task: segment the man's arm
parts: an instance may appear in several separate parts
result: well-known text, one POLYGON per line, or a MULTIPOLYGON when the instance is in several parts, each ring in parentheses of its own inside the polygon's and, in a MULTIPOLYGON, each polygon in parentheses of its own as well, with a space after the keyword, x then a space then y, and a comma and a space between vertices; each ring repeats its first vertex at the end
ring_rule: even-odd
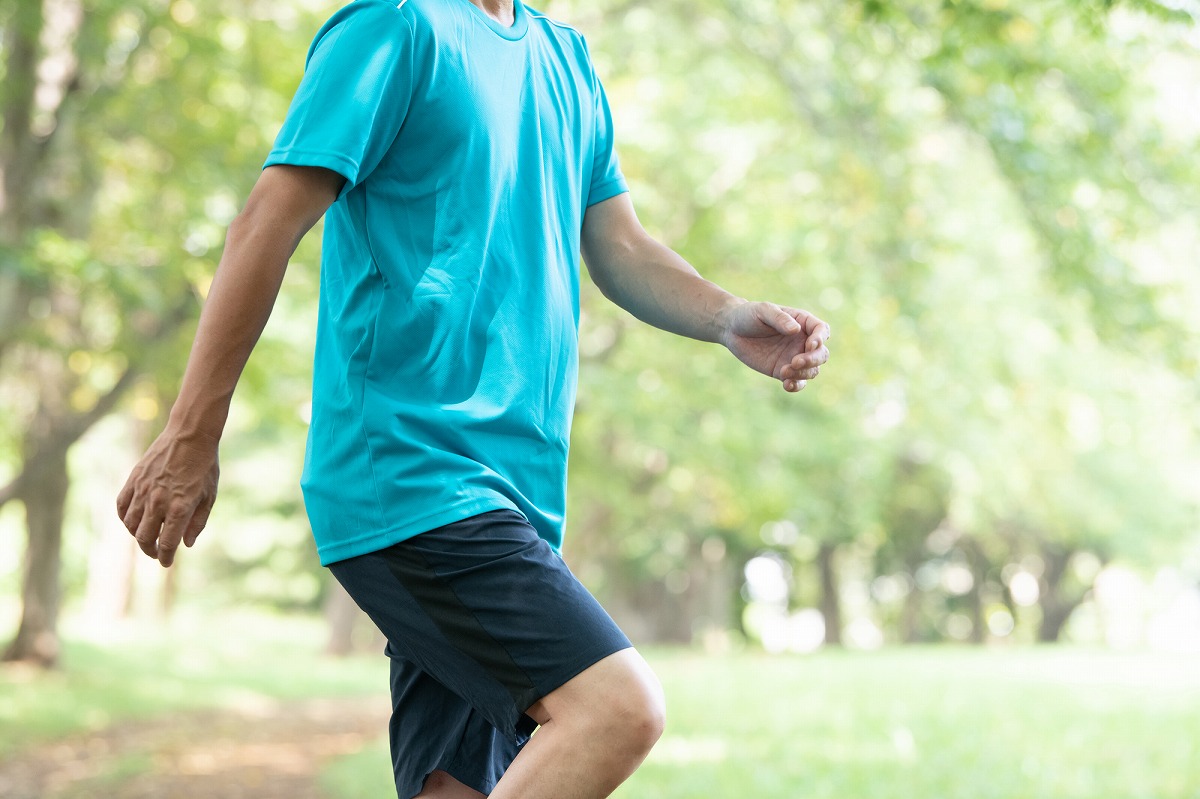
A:
POLYGON ((667 331, 705 341, 721 343, 748 366, 781 381, 786 391, 799 391, 818 374, 819 366, 828 360, 829 326, 809 312, 765 302, 749 302, 734 296, 699 275, 681 256, 648 235, 639 222, 628 193, 623 193, 587 208, 581 239, 582 254, 597 288, 609 299, 643 321, 667 331))
POLYGON ((300 240, 336 198, 345 179, 333 171, 309 167, 271 166, 263 171, 240 214, 230 224, 226 245, 201 316, 179 393, 166 427, 133 470, 117 499, 118 514, 145 554, 170 567, 180 541, 190 547, 203 528, 215 499, 218 473, 218 443, 226 421, 234 388, 272 310, 289 260, 300 240))

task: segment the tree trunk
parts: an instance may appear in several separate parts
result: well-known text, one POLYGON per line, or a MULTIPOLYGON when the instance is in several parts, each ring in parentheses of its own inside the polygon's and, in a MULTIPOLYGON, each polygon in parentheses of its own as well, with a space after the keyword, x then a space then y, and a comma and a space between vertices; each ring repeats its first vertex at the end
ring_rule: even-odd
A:
POLYGON ((1042 608, 1043 613, 1038 632, 1038 642, 1043 643, 1056 643, 1059 639, 1067 621, 1075 608, 1080 603, 1076 602, 1071 604, 1049 603, 1043 603, 1042 608))
MULTIPOLYGON (((85 12, 79 0, 48 5, 39 0, 20 0, 0 27, 0 56, 4 78, 0 88, 0 254, 8 259, 7 250, 29 254, 29 235, 40 229, 52 229, 74 241, 88 238, 93 206, 101 183, 98 166, 76 124, 87 113, 81 104, 86 94, 92 112, 100 89, 112 90, 120 81, 105 75, 103 56, 109 42, 108 14, 85 12), (40 108, 39 86, 53 83, 41 69, 51 62, 74 65, 65 73, 57 67, 59 102, 55 108, 40 108), (66 39, 54 43, 42 36, 50 8, 66 39), (35 124, 39 115, 53 117, 53 125, 35 124)), ((194 300, 189 296, 155 325, 136 325, 141 339, 152 345, 129 355, 127 366, 114 385, 88 410, 73 410, 70 398, 80 379, 66 368, 66 352, 96 348, 80 318, 86 295, 54 283, 52 269, 35 279, 23 279, 24 270, 12 270, 6 261, 0 285, 0 357, 10 357, 15 348, 25 346, 33 354, 38 400, 15 479, 0 490, 0 504, 14 498, 25 505, 28 537, 23 588, 23 611, 18 633, 3 655, 4 659, 53 664, 57 656, 56 625, 60 600, 59 580, 65 500, 69 486, 67 454, 74 442, 108 413, 152 358, 155 345, 192 315, 194 300), (58 326, 47 325, 32 342, 21 337, 33 296, 47 300, 58 326)))
POLYGON ((66 452, 55 452, 38 459, 40 468, 26 479, 20 497, 26 509, 28 539, 22 589, 22 615, 17 634, 3 655, 4 661, 28 661, 47 667, 56 665, 59 653, 57 623, 60 606, 60 582, 59 577, 65 507, 69 485, 66 452))
POLYGON ((38 361, 38 377, 42 384, 39 408, 30 422, 23 449, 22 468, 17 478, 0 495, 0 500, 11 498, 22 502, 26 511, 27 544, 22 592, 22 615, 17 635, 0 659, 8 661, 27 661, 53 667, 58 655, 57 624, 60 601, 60 573, 66 500, 69 489, 68 453, 72 445, 94 424, 110 412, 118 399, 131 384, 135 373, 129 368, 117 381, 115 385, 84 414, 71 413, 62 407, 69 392, 68 376, 61 359, 47 357, 38 361))
POLYGON ((985 641, 987 629, 983 603, 983 592, 991 565, 978 541, 968 535, 962 535, 958 543, 966 555, 973 580, 972 586, 965 598, 968 604, 968 615, 972 624, 968 642, 981 646, 985 641))
POLYGON ((1078 590, 1068 595, 1063 584, 1069 562, 1075 551, 1071 549, 1052 547, 1043 547, 1041 554, 1045 567, 1041 582, 1041 591, 1039 602, 1043 617, 1039 626, 1037 640, 1042 643, 1053 643, 1058 641, 1065 625, 1073 611, 1081 604, 1086 594, 1086 590, 1078 590))
POLYGON ((820 610, 825 622, 824 643, 828 646, 842 646, 842 619, 840 599, 840 586, 837 573, 835 558, 837 546, 829 542, 822 542, 817 554, 817 563, 821 587, 820 610))
POLYGON ((916 644, 922 642, 921 620, 923 603, 923 594, 916 580, 916 573, 920 563, 916 560, 911 558, 906 564, 904 573, 908 581, 908 592, 904 595, 900 621, 900 640, 905 644, 916 644))
POLYGON ((40 0, 27 0, 17 3, 15 12, 7 22, 0 45, 0 53, 4 53, 4 81, 0 90, 0 112, 4 116, 0 130, 0 241, 15 244, 29 227, 29 221, 36 169, 35 153, 37 142, 31 131, 37 85, 37 70, 42 56, 38 42, 44 25, 43 4, 40 0))

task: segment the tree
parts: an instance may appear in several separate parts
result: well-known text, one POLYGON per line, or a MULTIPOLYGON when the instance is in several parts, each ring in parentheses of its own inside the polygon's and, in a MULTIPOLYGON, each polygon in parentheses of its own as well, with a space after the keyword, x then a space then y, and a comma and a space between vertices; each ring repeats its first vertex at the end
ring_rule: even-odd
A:
MULTIPOLYGON (((969 618, 971 639, 982 640, 989 606, 1007 600, 1004 567, 1041 558, 1041 636, 1054 637, 1087 589, 1068 553, 1151 559, 1170 553, 1189 516, 1187 475, 1195 471, 1200 279, 1186 255, 1200 245, 1189 210, 1197 206, 1200 131, 1168 115, 1156 86, 1162 72, 1200 73, 1179 13, 1154 2, 859 2, 559 0, 548 10, 583 26, 614 106, 623 163, 646 225, 717 281, 746 296, 802 302, 834 323, 833 363, 805 395, 789 398, 718 351, 645 330, 587 288, 583 301, 581 398, 574 428, 569 555, 588 583, 644 622, 646 635, 680 640, 735 617, 742 566, 765 548, 793 561, 795 604, 820 604, 835 642, 840 618, 871 613, 905 638, 945 636, 950 616, 969 618), (934 581, 927 593, 862 607, 863 580, 939 575, 964 566, 973 576, 965 594, 934 581)), ((0 502, 23 502, 30 534, 24 623, 13 654, 52 660, 67 454, 84 429, 119 406, 154 426, 177 382, 198 298, 204 294, 226 225, 248 188, 298 78, 303 47, 319 20, 270 3, 110 2, 0 0, 0 171, 0 478, 0 502)), ((301 429, 314 291, 311 249, 305 251, 243 381, 240 446, 269 451, 301 429)), ((292 606, 313 604, 316 570, 293 535, 302 509, 282 488, 263 500, 227 479, 221 503, 251 506, 281 547, 205 547, 208 574, 292 606)))
MULTIPOLYGON (((599 473, 607 459, 628 450, 631 460, 605 480, 576 485, 572 507, 605 523, 625 564, 658 557, 651 546, 619 543, 657 528, 708 536, 718 497, 730 497, 723 535, 753 554, 759 528, 770 519, 790 519, 818 542, 827 614, 837 616, 834 555, 847 541, 885 553, 907 550, 907 570, 961 560, 973 574, 971 589, 950 604, 967 612, 974 641, 983 639, 985 604, 1004 592, 998 572, 1010 557, 1067 541, 1133 540, 1150 530, 1163 541, 1176 534, 1187 493, 1173 492, 1151 525, 1124 514, 1104 522, 1087 508, 1109 490, 1137 507, 1136 489, 1104 478, 1088 465, 1108 460, 1116 438, 1082 452, 1061 409, 1112 391, 1090 376, 1113 374, 1113 364, 1150 360, 1149 370, 1194 374, 1195 324, 1179 311, 1179 289, 1192 284, 1176 254, 1142 252, 1195 204, 1194 156, 1197 137, 1167 136, 1147 77, 1159 53, 1185 48, 1177 15, 1153 3, 1010 6, 1002 3, 709 3, 617 4, 602 18, 571 4, 564 16, 584 16, 615 107, 625 167, 647 224, 715 279, 749 296, 799 298, 834 322, 833 363, 811 392, 788 405, 715 356, 629 330, 606 309, 585 300, 584 342, 593 323, 608 349, 598 364, 576 434, 574 475, 599 473), (619 442, 639 439, 695 473, 690 492, 621 491, 622 474, 637 473, 638 449, 619 442), (896 504, 906 463, 923 463, 920 496, 910 525, 896 504), (1032 512, 1059 520, 1013 540, 1003 520, 1032 512), (945 523, 959 542, 936 558, 924 549, 924 538, 945 523), (1027 485, 1052 463, 1058 471, 1034 496, 1027 485), (618 490, 631 499, 616 513, 603 513, 618 490), (681 34, 664 39, 656 34, 665 23, 681 34)), ((1187 455, 1163 463, 1143 453, 1131 469, 1151 481, 1186 467, 1187 455)), ((1143 405, 1154 393, 1135 386, 1116 390, 1130 404, 1102 403, 1115 414, 1143 405)))
MULTIPOLYGON (((4 176, 0 218, 0 306, 7 310, 0 325, 0 377, 5 385, 6 436, 15 444, 4 449, 13 476, 0 493, 0 501, 18 500, 25 506, 28 535, 21 627, 4 657, 50 664, 55 660, 63 513, 69 484, 67 454, 73 444, 140 382, 173 386, 181 370, 187 333, 209 279, 223 231, 249 186, 269 135, 249 111, 280 115, 285 100, 278 77, 268 79, 259 40, 275 41, 281 32, 272 25, 249 23, 244 5, 210 6, 204 20, 188 2, 45 2, 0 1, 0 35, 4 44, 0 168, 4 176)), ((138 413, 149 419, 160 413, 154 388, 140 391, 138 413)))

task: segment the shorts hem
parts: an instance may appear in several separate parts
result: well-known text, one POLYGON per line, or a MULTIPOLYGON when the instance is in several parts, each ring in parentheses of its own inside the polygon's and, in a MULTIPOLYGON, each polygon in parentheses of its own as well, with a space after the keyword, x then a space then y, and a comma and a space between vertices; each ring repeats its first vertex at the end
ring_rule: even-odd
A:
POLYGON ((485 777, 471 776, 465 766, 456 758, 448 762, 439 764, 437 770, 443 771, 456 780, 466 786, 485 795, 490 794, 494 789, 499 780, 494 781, 485 777))
MULTIPOLYGON (((546 685, 544 689, 540 687, 534 693, 533 699, 524 707, 514 727, 519 736, 522 728, 521 720, 525 718, 532 719, 527 714, 527 709, 534 704, 560 688, 570 681, 601 661, 619 652, 636 648, 626 639, 622 641, 608 640, 609 646, 601 647, 584 656, 573 661, 561 671, 561 676, 557 676, 546 685)), ((534 720, 534 729, 538 726, 534 720)))

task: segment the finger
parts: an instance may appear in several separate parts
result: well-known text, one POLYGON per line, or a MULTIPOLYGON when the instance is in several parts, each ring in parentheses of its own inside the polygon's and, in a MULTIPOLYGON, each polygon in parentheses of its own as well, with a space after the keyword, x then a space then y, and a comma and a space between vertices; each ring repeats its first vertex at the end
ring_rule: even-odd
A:
POLYGON ((128 480, 116 497, 116 505, 118 516, 123 519, 131 504, 134 493, 130 480, 128 480))
POLYGON ((781 376, 793 378, 805 378, 800 372, 818 367, 828 361, 828 349, 822 348, 814 351, 795 355, 789 363, 784 366, 781 376))
POLYGON ((157 541, 162 522, 162 513, 154 508, 149 508, 142 516, 136 529, 135 538, 140 549, 149 557, 157 559, 158 555, 157 541))
POLYGON ((813 333, 819 325, 825 324, 821 319, 807 310, 786 306, 781 306, 781 309, 786 313, 791 316, 804 328, 806 333, 813 333))
POLYGON ((145 511, 144 503, 134 498, 122 517, 122 522, 131 535, 135 536, 139 527, 145 511))
POLYGON ((199 535, 206 526, 212 505, 211 504, 201 504, 194 513, 183 538, 183 543, 189 548, 193 546, 199 535))
POLYGON ((191 506, 173 504, 168 510, 157 543, 157 557, 162 567, 169 567, 172 563, 185 531, 189 526, 194 510, 191 506))
POLYGON ((810 351, 815 350, 823 346, 830 336, 831 332, 829 325, 813 316, 809 319, 815 322, 815 327, 811 328, 807 339, 806 348, 810 351))
POLYGON ((138 470, 136 466, 130 474, 121 490, 117 496, 116 503, 118 515, 130 533, 134 535, 144 510, 144 503, 139 496, 137 490, 137 482, 138 470))
POLYGON ((792 381, 806 381, 814 379, 819 375, 819 367, 815 366, 798 368, 790 365, 784 369, 783 378, 792 381))
POLYGON ((802 367, 808 367, 818 366, 827 362, 829 358, 829 350, 821 344, 815 348, 810 347, 808 351, 799 356, 802 360, 802 367))
POLYGON ((830 326, 819 318, 806 310, 783 306, 782 310, 793 318, 802 327, 808 338, 806 342, 806 351, 812 351, 820 347, 830 336, 830 326))
POLYGON ((781 334, 792 335, 805 332, 801 322, 783 308, 772 303, 762 303, 758 314, 760 320, 781 334))
POLYGON ((794 393, 803 389, 806 385, 806 381, 802 380, 795 380, 790 379, 782 381, 784 389, 790 393, 794 393))

